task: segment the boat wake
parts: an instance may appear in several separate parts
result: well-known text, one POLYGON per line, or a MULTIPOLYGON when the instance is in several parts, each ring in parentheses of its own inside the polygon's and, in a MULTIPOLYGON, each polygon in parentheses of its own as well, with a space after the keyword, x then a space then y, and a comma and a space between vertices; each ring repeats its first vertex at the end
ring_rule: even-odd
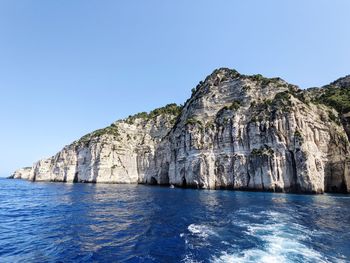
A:
MULTIPOLYGON (((218 263, 227 262, 233 262, 237 263, 244 262, 261 262, 265 263, 277 262, 281 263, 298 262, 317 262, 321 263, 332 262, 346 262, 339 259, 325 258, 322 254, 314 249, 306 242, 313 233, 304 227, 295 223, 290 222, 283 214, 271 211, 264 211, 258 214, 252 214, 251 217, 257 219, 263 219, 263 223, 256 223, 252 224, 239 221, 240 227, 246 227, 245 234, 256 239, 255 246, 244 250, 234 251, 222 251, 219 255, 212 258, 212 262, 218 263)), ((242 215, 249 216, 248 211, 237 211, 242 215)))

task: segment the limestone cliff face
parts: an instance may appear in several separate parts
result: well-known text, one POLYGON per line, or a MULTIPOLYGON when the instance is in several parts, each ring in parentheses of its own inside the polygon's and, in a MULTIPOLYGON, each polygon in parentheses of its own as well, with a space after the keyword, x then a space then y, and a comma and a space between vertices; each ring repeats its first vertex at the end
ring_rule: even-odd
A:
POLYGON ((347 125, 344 121, 346 114, 340 113, 326 105, 314 102, 315 98, 322 95, 324 89, 303 91, 278 78, 268 79, 260 75, 246 76, 230 69, 220 69, 215 71, 196 87, 191 97, 181 109, 171 105, 154 111, 149 114, 139 114, 88 135, 66 147, 56 155, 46 160, 41 160, 31 168, 21 169, 15 172, 12 177, 40 181, 127 183, 172 184, 177 186, 216 189, 222 188, 252 190, 320 193, 325 192, 350 192, 350 156, 349 140, 346 134, 347 125))
POLYGON ((110 183, 136 183, 144 180, 145 169, 150 168, 153 164, 156 147, 171 128, 171 123, 175 116, 171 115, 159 115, 151 119, 146 120, 141 118, 131 119, 124 121, 119 121, 104 129, 96 131, 65 147, 53 157, 35 163, 32 168, 21 169, 15 172, 13 176, 15 178, 27 179, 35 181, 79 182, 110 183))

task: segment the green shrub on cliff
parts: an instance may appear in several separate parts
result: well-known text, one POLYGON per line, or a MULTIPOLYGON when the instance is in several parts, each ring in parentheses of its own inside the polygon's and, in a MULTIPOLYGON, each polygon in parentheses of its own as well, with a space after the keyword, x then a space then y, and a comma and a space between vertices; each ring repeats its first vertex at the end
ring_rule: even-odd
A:
POLYGON ((329 119, 339 125, 341 124, 341 122, 338 116, 337 116, 331 111, 328 112, 329 116, 329 119))
POLYGON ((176 116, 178 116, 181 112, 182 108, 181 104, 179 107, 177 104, 173 103, 171 104, 169 104, 164 107, 158 108, 150 112, 149 117, 150 118, 152 118, 160 115, 165 114, 176 116))
POLYGON ((229 108, 229 109, 234 111, 239 109, 241 105, 241 102, 237 100, 236 100, 234 101, 233 101, 229 108))
POLYGON ((325 88, 325 92, 319 97, 315 99, 315 102, 324 104, 328 106, 330 106, 334 108, 340 113, 345 113, 350 112, 350 87, 344 88, 339 88, 331 86, 327 88, 325 88))
POLYGON ((270 147, 266 145, 264 145, 264 146, 258 149, 254 148, 251 153, 252 156, 260 156, 258 157, 265 156, 272 156, 274 154, 274 150, 270 147))
POLYGON ((347 134, 338 133, 339 139, 341 142, 343 144, 347 146, 349 145, 349 141, 346 135, 347 134))
POLYGON ((258 74, 254 74, 256 75, 246 76, 252 80, 260 83, 262 87, 265 87, 269 85, 270 84, 277 84, 277 83, 282 80, 279 78, 269 78, 262 76, 264 75, 258 74))
POLYGON ((303 137, 300 131, 299 130, 295 130, 294 135, 294 137, 296 140, 303 141, 303 137))
POLYGON ((78 144, 88 144, 92 138, 99 137, 106 134, 111 135, 115 137, 119 137, 120 134, 119 133, 118 128, 114 123, 109 126, 105 128, 97 130, 91 133, 87 134, 82 137, 77 141, 75 142, 78 144))
POLYGON ((263 104, 266 109, 267 107, 272 105, 273 101, 270 99, 264 99, 262 104, 263 104))
POLYGON ((276 94, 272 102, 275 109, 279 109, 285 112, 289 112, 290 111, 292 106, 291 95, 289 91, 283 91, 285 92, 280 92, 276 94))
POLYGON ((241 105, 241 102, 237 100, 235 100, 231 103, 232 104, 228 106, 224 106, 219 112, 221 112, 225 110, 228 110, 235 111, 239 109, 241 105))
POLYGON ((197 125, 202 126, 202 122, 199 120, 193 117, 191 117, 187 119, 185 124, 188 125, 197 125))
POLYGON ((153 110, 149 113, 145 112, 138 113, 134 115, 128 117, 125 121, 130 124, 133 124, 136 119, 140 119, 147 120, 154 118, 160 115, 171 115, 176 117, 179 115, 180 115, 182 109, 182 105, 178 105, 174 103, 172 103, 160 108, 153 110))
POLYGON ((278 100, 285 101, 289 102, 291 97, 290 93, 287 91, 283 91, 285 92, 280 92, 276 94, 274 100, 278 100))

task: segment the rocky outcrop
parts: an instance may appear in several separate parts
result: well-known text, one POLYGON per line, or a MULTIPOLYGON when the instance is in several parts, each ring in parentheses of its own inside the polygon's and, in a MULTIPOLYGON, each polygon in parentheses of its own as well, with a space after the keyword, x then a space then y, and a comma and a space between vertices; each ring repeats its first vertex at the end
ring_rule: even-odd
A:
POLYGON ((68 146, 51 158, 37 162, 32 168, 16 171, 13 177, 38 181, 87 182, 120 183, 171 184, 176 186, 214 189, 231 189, 317 193, 328 192, 350 192, 350 178, 349 139, 346 135, 347 126, 344 121, 347 113, 337 111, 333 106, 319 100, 327 93, 324 88, 303 91, 279 78, 268 79, 260 75, 246 76, 229 69, 220 69, 215 71, 194 89, 191 98, 181 107, 172 104, 148 113, 142 113, 114 123, 110 126, 87 135, 68 146))
MULTIPOLYGON (((21 169, 15 172, 14 178, 27 179, 37 181, 76 182, 107 183, 136 183, 140 181, 144 181, 145 171, 151 167, 154 160, 154 155, 157 146, 161 140, 169 131, 175 117, 170 111, 166 114, 160 114, 151 118, 139 117, 131 117, 124 121, 119 121, 104 129, 99 130, 85 136, 79 140, 65 147, 53 157, 36 162, 31 169, 21 169)), ((170 105, 170 108, 173 108, 178 106, 170 105)))
POLYGON ((8 178, 13 179, 18 179, 33 180, 33 171, 32 167, 26 167, 17 170, 8 178))
POLYGON ((304 92, 307 97, 311 98, 312 102, 319 104, 324 104, 333 108, 337 111, 339 116, 332 116, 334 121, 341 122, 349 139, 350 139, 350 75, 339 79, 333 82, 332 83, 321 88, 315 88, 309 89, 304 92))

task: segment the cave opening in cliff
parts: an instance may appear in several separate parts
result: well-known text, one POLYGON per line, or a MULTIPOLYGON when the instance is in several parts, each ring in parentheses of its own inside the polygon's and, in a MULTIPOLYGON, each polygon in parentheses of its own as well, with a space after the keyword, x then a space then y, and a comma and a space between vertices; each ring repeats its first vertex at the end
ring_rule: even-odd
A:
POLYGON ((185 187, 187 186, 187 182, 185 177, 183 177, 182 180, 182 186, 185 187))
POLYGON ((150 184, 153 185, 157 185, 158 183, 158 182, 156 178, 152 176, 151 179, 150 184))
POLYGON ((73 179, 73 183, 77 183, 78 181, 78 172, 76 172, 73 179))

